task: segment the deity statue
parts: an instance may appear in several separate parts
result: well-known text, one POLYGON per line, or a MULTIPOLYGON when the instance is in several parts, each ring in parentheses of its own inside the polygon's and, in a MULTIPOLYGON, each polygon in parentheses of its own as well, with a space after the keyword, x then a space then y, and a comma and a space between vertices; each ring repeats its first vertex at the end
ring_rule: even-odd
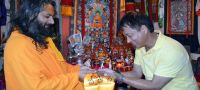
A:
POLYGON ((101 16, 99 11, 96 11, 95 15, 93 19, 93 26, 92 24, 93 28, 101 29, 102 27, 102 16, 101 16))

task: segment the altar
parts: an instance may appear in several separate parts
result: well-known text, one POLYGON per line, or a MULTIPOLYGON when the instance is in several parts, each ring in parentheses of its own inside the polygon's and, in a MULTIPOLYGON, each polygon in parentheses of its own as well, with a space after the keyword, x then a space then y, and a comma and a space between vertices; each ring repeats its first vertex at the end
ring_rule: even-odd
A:
POLYGON ((105 44, 98 44, 98 46, 91 44, 93 45, 90 45, 90 41, 85 40, 85 37, 82 41, 81 39, 81 35, 79 34, 75 34, 70 37, 71 44, 70 44, 72 49, 70 53, 69 51, 69 60, 68 58, 69 63, 76 64, 84 64, 84 65, 96 70, 104 68, 107 68, 112 69, 116 71, 126 72, 127 71, 131 71, 133 67, 134 55, 134 51, 131 45, 124 42, 126 41, 119 39, 125 38, 123 37, 120 38, 120 34, 119 36, 114 42, 113 44, 108 46, 105 44), (76 39, 78 35, 80 39, 76 39), (73 37, 74 39, 74 40, 72 39, 73 37), (72 42, 73 40, 73 44, 72 42), (79 41, 76 41, 77 40, 79 41))
POLYGON ((120 5, 120 0, 75 0, 74 13, 74 22, 71 24, 74 25, 73 30, 70 32, 73 32, 68 39, 69 43, 71 49, 73 50, 69 50, 68 59, 67 59, 70 63, 75 64, 80 63, 80 62, 89 67, 97 70, 101 68, 107 68, 115 70, 119 70, 123 72, 132 70, 133 66, 134 53, 134 50, 131 45, 126 43, 126 39, 123 35, 122 32, 117 33, 117 24, 119 23, 120 15, 120 10, 116 8, 122 5, 120 5), (80 56, 76 57, 77 53, 80 56))

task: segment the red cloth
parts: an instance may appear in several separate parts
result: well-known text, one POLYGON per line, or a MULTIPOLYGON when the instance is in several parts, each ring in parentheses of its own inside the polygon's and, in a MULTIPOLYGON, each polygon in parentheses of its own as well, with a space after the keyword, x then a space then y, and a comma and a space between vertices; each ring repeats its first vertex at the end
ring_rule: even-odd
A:
POLYGON ((130 12, 135 12, 135 8, 136 10, 135 5, 133 2, 128 2, 127 4, 126 2, 125 9, 126 12, 132 11, 130 12))
POLYGON ((199 82, 200 82, 200 75, 195 75, 196 81, 199 82))
POLYGON ((200 16, 200 10, 198 10, 197 12, 196 10, 196 15, 199 16, 200 16))
POLYGON ((140 5, 141 9, 141 13, 144 14, 145 14, 145 1, 143 0, 141 0, 141 7, 140 5))
POLYGON ((73 6, 73 0, 61 0, 61 5, 68 5, 73 6))

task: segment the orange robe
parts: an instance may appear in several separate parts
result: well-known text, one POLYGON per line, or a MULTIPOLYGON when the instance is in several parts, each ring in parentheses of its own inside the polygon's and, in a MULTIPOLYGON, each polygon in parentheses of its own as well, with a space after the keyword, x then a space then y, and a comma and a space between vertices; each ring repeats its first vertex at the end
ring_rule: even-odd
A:
POLYGON ((44 49, 40 51, 41 50, 36 50, 36 48, 32 41, 34 41, 32 39, 24 35, 19 33, 18 31, 14 31, 7 42, 6 45, 4 52, 4 68, 6 83, 6 89, 9 90, 82 90, 84 89, 83 85, 79 80, 79 73, 80 67, 78 66, 73 66, 58 58, 52 48, 44 49))

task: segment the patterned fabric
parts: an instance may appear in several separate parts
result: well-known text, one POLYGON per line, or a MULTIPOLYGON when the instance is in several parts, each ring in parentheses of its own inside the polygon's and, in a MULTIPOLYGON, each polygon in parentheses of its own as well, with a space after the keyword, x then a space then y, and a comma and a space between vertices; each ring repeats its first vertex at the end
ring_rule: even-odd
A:
POLYGON ((169 22, 167 24, 167 30, 166 28, 167 32, 166 33, 170 35, 173 34, 180 34, 188 36, 189 35, 193 35, 194 29, 194 0, 168 0, 167 3, 167 21, 165 22, 169 22))
POLYGON ((84 79, 84 86, 85 90, 114 90, 114 84, 115 86, 114 79, 112 77, 106 76, 99 76, 99 75, 95 73, 90 73, 92 74, 87 74, 85 78, 84 79))
POLYGON ((111 41, 112 35, 113 37, 116 32, 117 24, 117 1, 115 0, 84 0, 84 3, 83 0, 76 0, 75 5, 75 22, 74 33, 82 33, 82 36, 89 36, 92 38, 89 43, 89 47, 90 46, 95 43, 95 46, 92 48, 95 48, 100 44, 104 45, 104 47, 109 48, 111 41))

